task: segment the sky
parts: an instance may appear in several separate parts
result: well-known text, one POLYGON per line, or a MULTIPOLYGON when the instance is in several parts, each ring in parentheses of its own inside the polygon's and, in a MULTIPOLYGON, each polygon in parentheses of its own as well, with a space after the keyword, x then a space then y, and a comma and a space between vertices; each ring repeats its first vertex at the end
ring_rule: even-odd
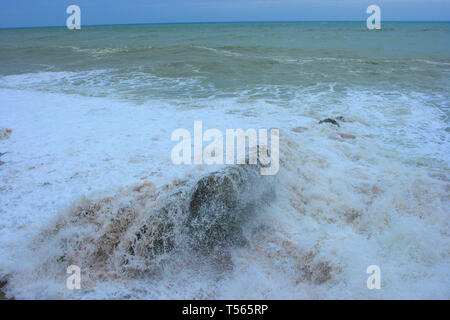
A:
POLYGON ((382 21, 450 21, 450 0, 297 0, 0 0, 0 28, 52 26, 64 26, 67 18, 66 8, 73 3, 81 8, 81 25, 116 24, 198 22, 267 21, 334 21, 367 20, 366 8, 374 3, 380 7, 382 21))

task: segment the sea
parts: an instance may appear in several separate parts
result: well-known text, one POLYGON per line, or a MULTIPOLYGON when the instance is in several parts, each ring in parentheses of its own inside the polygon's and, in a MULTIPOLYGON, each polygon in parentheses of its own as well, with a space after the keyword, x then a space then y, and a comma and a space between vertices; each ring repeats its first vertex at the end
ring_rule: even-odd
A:
MULTIPOLYGON (((5 297, 19 299, 450 299, 450 22, 383 22, 381 30, 368 30, 365 21, 357 22, 287 22, 167 24, 84 26, 79 31, 60 27, 0 29, 0 279, 5 297), (208 252, 180 247, 161 256, 145 254, 130 257, 130 244, 136 233, 165 201, 186 201, 178 189, 226 166, 172 163, 173 131, 180 128, 193 132, 194 121, 202 121, 203 129, 279 129, 279 172, 274 176, 273 195, 242 209, 247 218, 240 227, 245 241, 208 252), (70 264, 80 267, 80 289, 68 286, 70 264), (371 266, 378 266, 379 289, 370 285, 371 266)), ((167 230, 181 243, 187 239, 182 228, 167 230)), ((243 198, 254 198, 252 187, 241 192, 243 198)))

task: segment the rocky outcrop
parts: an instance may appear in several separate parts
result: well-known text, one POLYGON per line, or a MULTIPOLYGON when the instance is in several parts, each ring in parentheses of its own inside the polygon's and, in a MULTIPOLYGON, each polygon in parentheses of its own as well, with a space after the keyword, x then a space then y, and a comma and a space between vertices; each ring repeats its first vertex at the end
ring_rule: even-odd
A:
POLYGON ((186 248, 203 251, 229 246, 245 244, 246 240, 243 235, 242 225, 253 215, 255 209, 275 198, 274 176, 260 176, 259 165, 236 165, 205 175, 194 183, 187 181, 180 184, 156 211, 146 217, 130 244, 128 251, 130 255, 151 256, 168 253, 174 249, 186 248))
POLYGON ((257 165, 238 165, 226 168, 222 171, 212 173, 200 179, 196 184, 189 202, 188 218, 186 223, 193 247, 204 248, 226 245, 236 245, 245 243, 245 239, 242 234, 242 224, 251 217, 255 209, 272 199, 275 195, 273 177, 261 176, 257 165))
POLYGON ((183 252, 188 254, 182 256, 200 255, 204 257, 217 256, 225 256, 228 248, 245 244, 246 240, 244 229, 247 221, 251 219, 256 210, 267 205, 275 196, 275 176, 260 175, 260 165, 230 165, 221 170, 207 174, 197 179, 179 180, 157 188, 149 182, 130 188, 121 189, 115 195, 93 200, 83 198, 77 201, 48 228, 41 233, 35 243, 34 250, 44 250, 49 247, 54 248, 45 264, 66 266, 72 264, 81 265, 92 272, 91 276, 115 269, 128 274, 139 274, 147 276, 159 271, 165 262, 171 263, 175 254, 183 252))

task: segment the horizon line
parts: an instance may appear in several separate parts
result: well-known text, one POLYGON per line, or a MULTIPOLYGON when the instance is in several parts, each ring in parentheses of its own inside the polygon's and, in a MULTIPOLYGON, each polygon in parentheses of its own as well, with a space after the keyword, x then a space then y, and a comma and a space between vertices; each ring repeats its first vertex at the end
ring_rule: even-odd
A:
MULTIPOLYGON (((91 27, 114 26, 128 26, 151 25, 161 25, 194 24, 223 24, 256 23, 339 23, 352 22, 356 23, 358 22, 365 23, 367 20, 253 20, 244 20, 242 21, 207 21, 203 22, 199 21, 185 22, 157 22, 135 23, 122 23, 100 24, 93 24, 81 25, 81 27, 91 27)), ((385 20, 381 23, 449 23, 450 20, 385 20)), ((66 28, 66 25, 50 25, 48 26, 34 26, 0 27, 0 30, 15 29, 28 29, 51 28, 66 28)))

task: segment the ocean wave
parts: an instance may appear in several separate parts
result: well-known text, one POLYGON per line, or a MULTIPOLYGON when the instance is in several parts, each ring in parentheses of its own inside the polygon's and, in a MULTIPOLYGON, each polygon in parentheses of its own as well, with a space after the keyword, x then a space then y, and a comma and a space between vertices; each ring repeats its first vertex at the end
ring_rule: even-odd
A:
POLYGON ((209 47, 201 46, 195 46, 193 47, 205 50, 206 50, 226 56, 233 56, 237 57, 242 56, 242 54, 231 51, 218 48, 209 47))
POLYGON ((105 56, 117 53, 124 53, 129 52, 129 48, 125 47, 111 48, 85 48, 73 46, 69 48, 71 48, 73 52, 84 53, 85 53, 95 58, 101 58, 105 56))
MULTIPOLYGON (((191 128, 194 119, 198 119, 198 109, 173 104, 166 100, 140 105, 108 98, 92 98, 75 95, 1 89, 0 98, 5 112, 0 115, 0 125, 14 130, 9 139, 0 141, 3 155, 0 208, 3 218, 0 227, 0 278, 6 277, 8 283, 5 288, 7 296, 19 298, 153 298, 157 299, 178 298, 308 298, 448 298, 449 191, 448 152, 442 146, 441 129, 446 127, 440 111, 426 103, 427 97, 407 95, 397 92, 356 91, 339 100, 327 93, 303 95, 304 108, 296 107, 300 100, 284 106, 259 100, 230 99, 191 102, 202 106, 202 120, 208 128, 280 127, 280 170, 273 183, 257 183, 244 173, 245 189, 234 189, 243 198, 237 202, 248 220, 233 223, 217 240, 217 250, 212 250, 202 222, 190 225, 188 217, 196 189, 217 169, 206 166, 174 166, 170 161, 170 132, 177 128, 191 128), (65 287, 67 265, 79 263, 82 270, 82 291, 72 291, 65 287), (382 289, 375 293, 366 288, 366 267, 374 263, 382 269, 382 289), (318 121, 326 118, 338 119, 340 126, 318 121), (440 167, 432 158, 440 152, 440 167), (429 139, 422 139, 414 133, 428 134, 429 139), (253 117, 245 117, 244 112, 251 110, 253 117), (264 190, 277 196, 271 199, 264 190), (422 156, 426 161, 419 165, 422 156)), ((209 199, 227 190, 230 183, 202 188, 209 199)), ((226 205, 209 213, 220 212, 226 205)))

